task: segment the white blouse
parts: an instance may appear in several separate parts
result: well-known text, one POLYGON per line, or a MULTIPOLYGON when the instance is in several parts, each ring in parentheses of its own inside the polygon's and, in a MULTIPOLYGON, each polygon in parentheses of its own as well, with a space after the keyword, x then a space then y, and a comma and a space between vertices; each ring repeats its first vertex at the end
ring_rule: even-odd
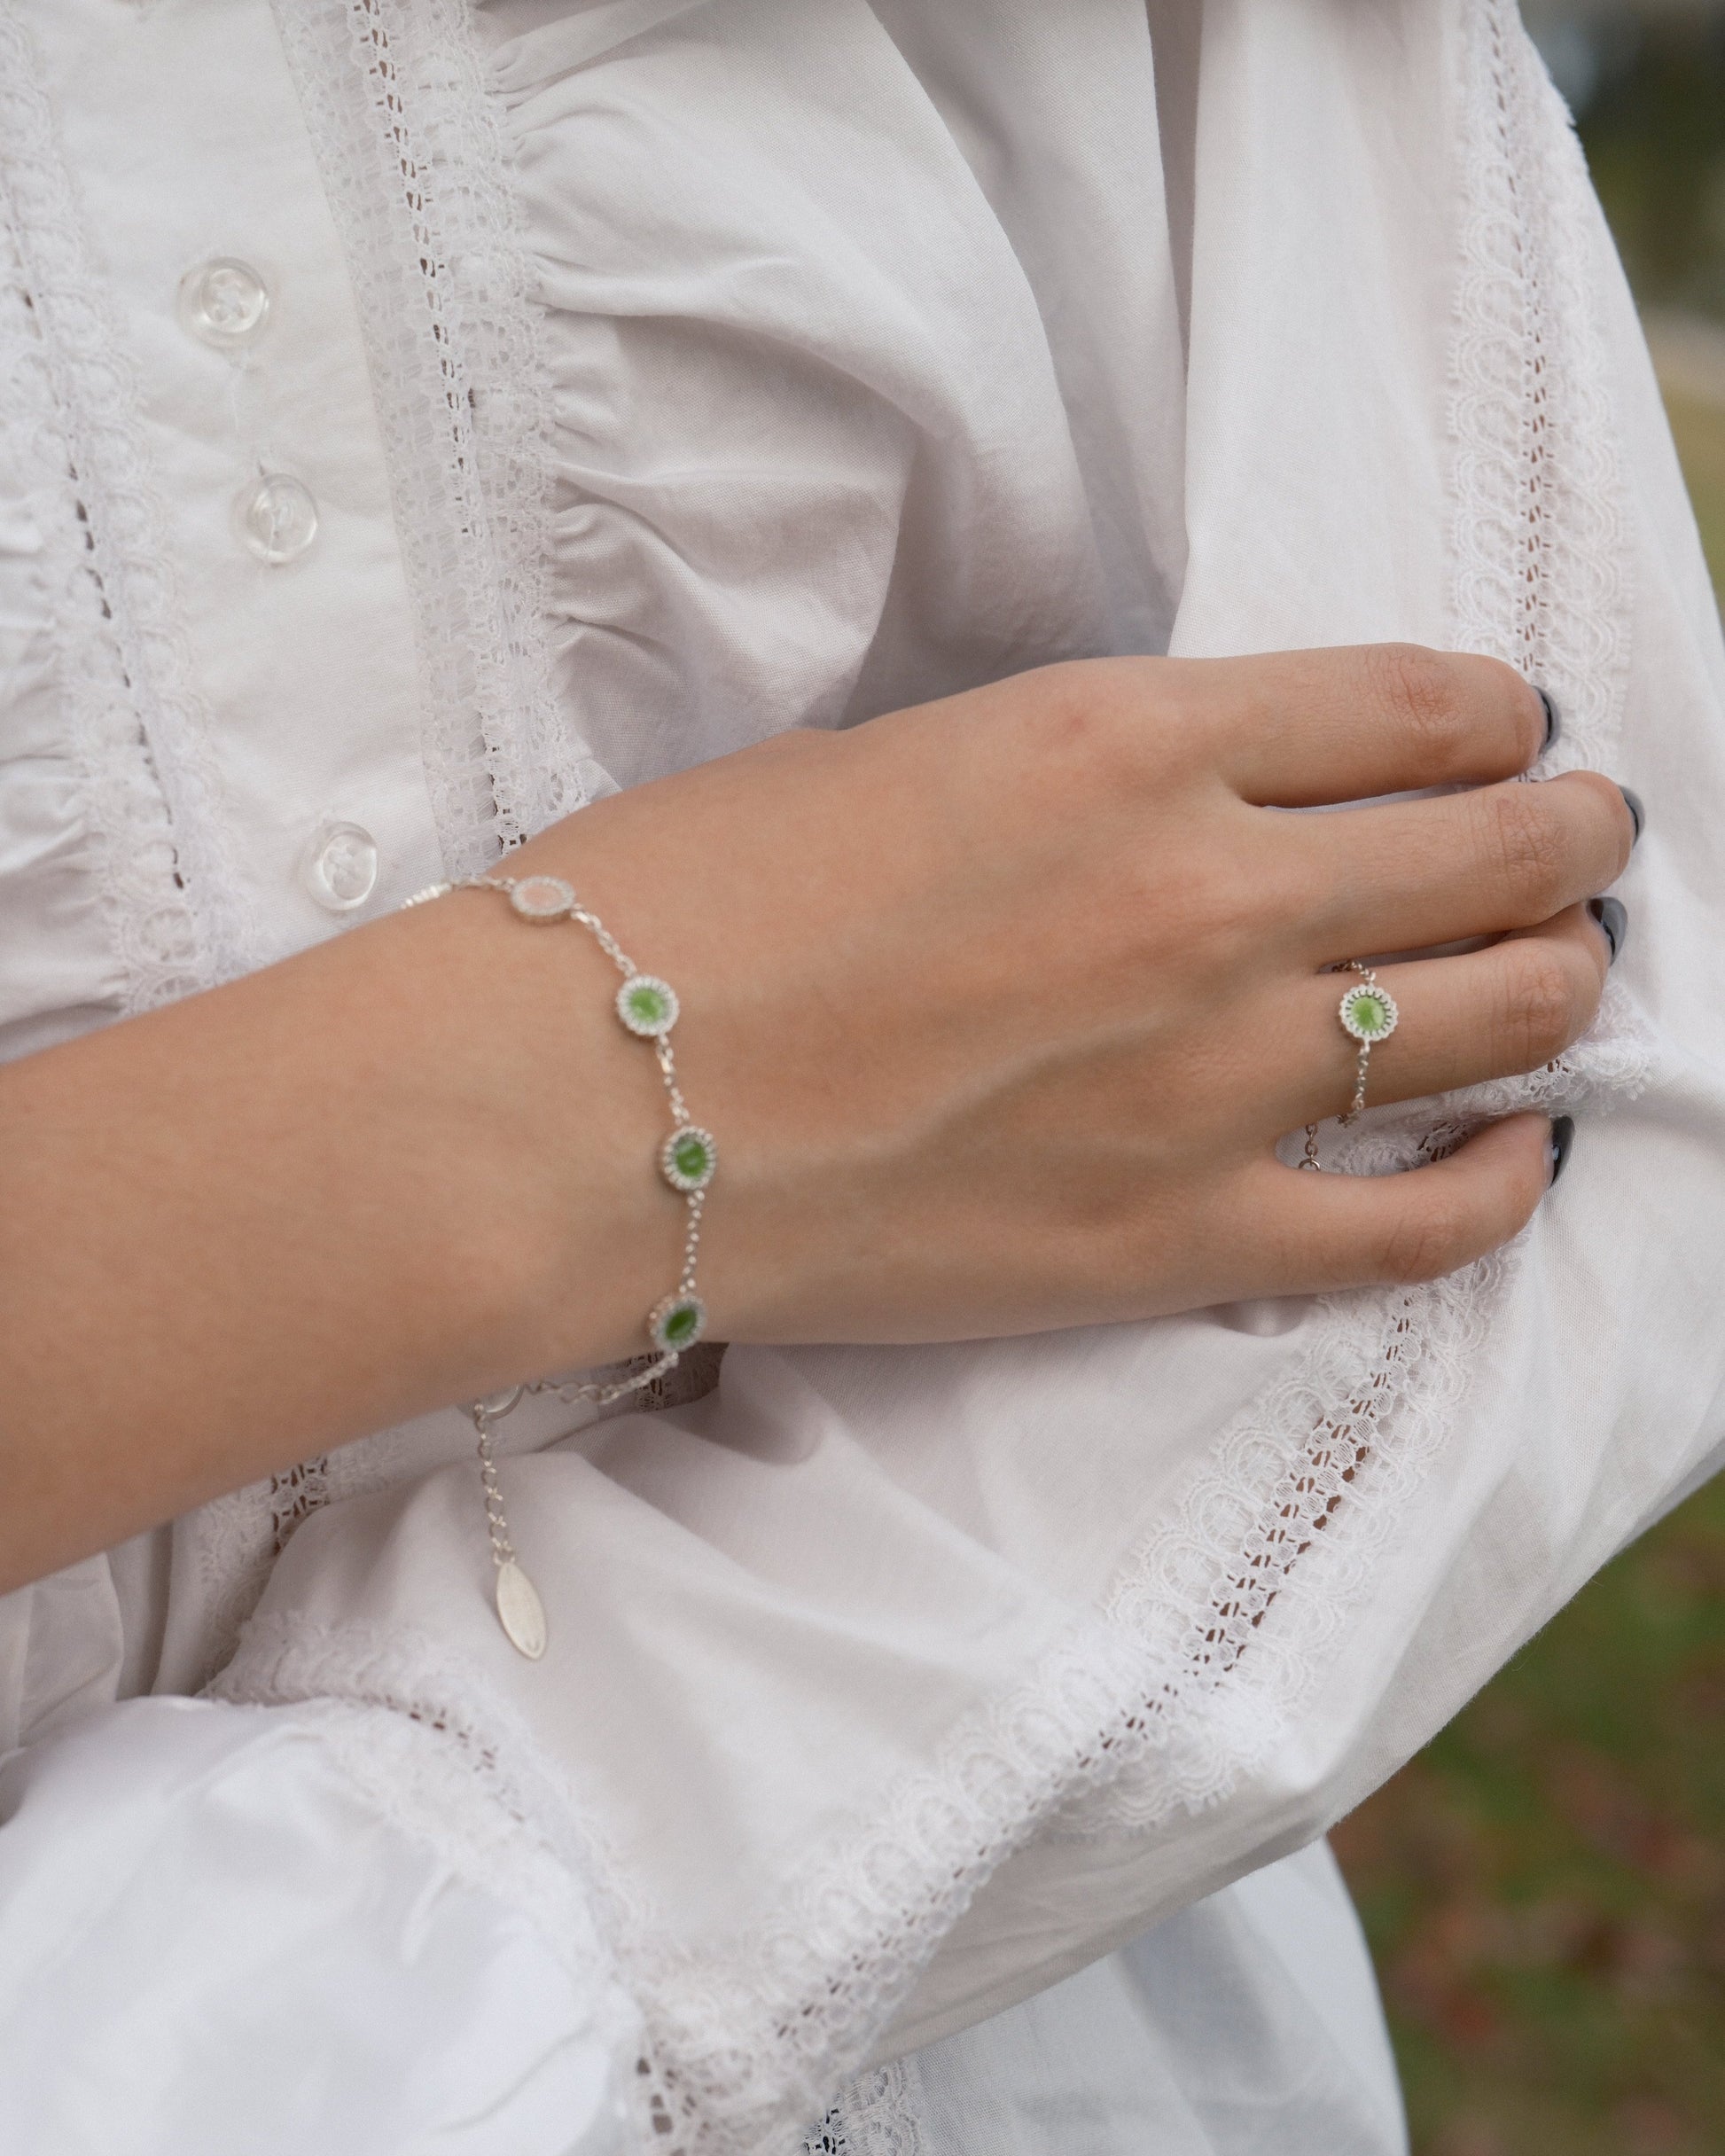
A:
POLYGON ((1094 2148, 1259 2149, 1269 2086, 1281 2150, 1391 2152, 1401 2134, 1360 1949, 1321 1853, 1229 1886, 1312 1840, 1401 1762, 1603 1560, 1720 1459, 1719 1219, 1725 1203, 1725 970, 1716 833, 1725 794, 1725 652, 1641 338, 1562 111, 1506 0, 1296 11, 1276 0, 0 0, 0 1048, 19 1054, 305 947, 594 798, 792 724, 839 724, 1055 658, 1130 650, 1212 653, 1401 636, 1501 653, 1553 691, 1565 723, 1549 769, 1594 764, 1634 784, 1651 817, 1626 886, 1634 933, 1589 1039, 1532 1079, 1369 1117, 1331 1164, 1384 1172, 1514 1104, 1570 1109, 1581 1129, 1565 1183, 1514 1246, 1444 1283, 1017 1341, 902 1349, 731 1350, 657 1409, 595 1418, 541 1399, 500 1426, 512 1526, 550 1610, 550 1652, 523 1663, 493 1614, 469 1424, 454 1409, 306 1464, 1 1602, 0 2120, 19 2146, 354 2145, 739 2155, 817 2130, 840 2150, 1061 2149, 1048 2029, 1137 2028, 1094 2148), (1334 2063, 1300 2078, 1245 2069, 1296 2054, 1334 2063))

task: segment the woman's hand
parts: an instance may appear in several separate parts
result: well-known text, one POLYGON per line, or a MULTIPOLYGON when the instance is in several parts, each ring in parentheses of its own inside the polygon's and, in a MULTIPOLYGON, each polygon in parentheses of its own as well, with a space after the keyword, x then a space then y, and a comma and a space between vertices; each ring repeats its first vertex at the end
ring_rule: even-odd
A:
MULTIPOLYGON (((1527 1221, 1549 1178, 1547 1120, 1514 1117, 1432 1168, 1390 1179, 1300 1175, 1276 1160, 1279 1137, 1347 1106, 1356 1051, 1337 1021, 1338 961, 1497 936, 1487 949, 1383 966, 1401 1023, 1371 1058, 1370 1099, 1394 1102, 1542 1066, 1581 1034, 1597 1008, 1610 949, 1581 903, 1624 869, 1635 828, 1620 790, 1593 773, 1514 784, 1545 744, 1546 707, 1518 675, 1492 660, 1372 646, 1222 661, 1110 660, 1052 668, 832 736, 795 734, 591 809, 543 843, 557 865, 683 996, 680 1066, 723 1149, 702 1253, 715 1330, 733 1339, 896 1340, 1019 1332, 1450 1270, 1507 1239, 1527 1221), (1311 816, 1285 811, 1449 784, 1475 790, 1311 816)), ((662 1224, 634 1238, 672 1272, 678 1207, 666 1194, 662 1224)), ((572 1316, 589 1299, 577 1258, 567 1287, 572 1316)))
MULTIPOLYGON (((1382 1180, 1300 1175, 1275 1160, 1276 1138, 1348 1103, 1354 1049, 1337 1022, 1336 961, 1494 937, 1487 949, 1385 967, 1402 1020, 1371 1060, 1371 1098, 1386 1102, 1541 1066, 1581 1032, 1598 1002, 1607 945, 1580 904, 1622 871, 1634 823, 1619 789, 1588 773, 1519 785, 1545 735, 1540 699, 1495 662, 1384 647, 1213 662, 1097 661, 1042 671, 830 736, 800 732, 597 805, 542 835, 511 865, 562 874, 683 999, 677 1058, 692 1108, 719 1137, 700 1275, 717 1336, 761 1340, 897 1340, 1028 1331, 1450 1269, 1516 1232, 1548 1181, 1546 1119, 1510 1118, 1435 1167, 1382 1180), (1439 785, 1475 790, 1322 815, 1285 811, 1439 785)), ((0 1070, 0 1591, 290 1462, 424 1410, 640 1350, 644 1313, 675 1278, 683 1209, 652 1169, 665 1106, 651 1062, 610 1015, 616 974, 584 935, 530 930, 488 894, 468 892, 363 928, 246 980, 0 1070)))

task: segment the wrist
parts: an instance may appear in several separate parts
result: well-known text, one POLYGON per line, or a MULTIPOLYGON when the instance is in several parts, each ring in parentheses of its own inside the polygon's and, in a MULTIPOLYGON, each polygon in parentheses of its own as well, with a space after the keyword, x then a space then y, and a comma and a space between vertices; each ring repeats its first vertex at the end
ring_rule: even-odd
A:
POLYGON ((443 1061, 452 1119, 474 1133, 463 1152, 474 1229, 462 1238, 449 1287, 452 1321, 470 1332, 469 1353, 486 1378, 473 1391, 548 1372, 575 1371, 654 1351, 646 1316, 683 1277, 691 1208, 698 1229, 701 1194, 683 1195, 667 1180, 660 1161, 672 1125, 653 1040, 631 1035, 618 1019, 623 970, 566 910, 538 915, 511 899, 510 886, 527 883, 556 910, 560 894, 517 856, 496 870, 493 888, 457 888, 425 910, 444 917, 429 985, 460 1037, 443 1061), (492 1288, 475 1293, 474 1267, 487 1270, 492 1288))

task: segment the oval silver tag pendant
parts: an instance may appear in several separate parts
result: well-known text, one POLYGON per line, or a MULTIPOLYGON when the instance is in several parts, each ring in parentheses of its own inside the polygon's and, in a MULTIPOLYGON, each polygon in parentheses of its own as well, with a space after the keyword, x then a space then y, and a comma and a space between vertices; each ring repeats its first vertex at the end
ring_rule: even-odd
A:
POLYGON ((496 1603, 502 1627, 512 1644, 527 1659, 536 1660, 544 1655, 548 1640, 547 1621, 542 1601, 527 1575, 514 1560, 507 1560, 496 1570, 496 1603))

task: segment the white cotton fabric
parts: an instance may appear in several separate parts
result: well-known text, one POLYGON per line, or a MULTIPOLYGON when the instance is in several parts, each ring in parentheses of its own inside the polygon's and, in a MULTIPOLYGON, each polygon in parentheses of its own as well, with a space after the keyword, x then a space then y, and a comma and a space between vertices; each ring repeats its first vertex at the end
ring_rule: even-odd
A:
POLYGON ((1319 1843, 1171 1918, 1128 1948, 1011 2010, 862 2079, 829 2123, 828 2136, 917 2156, 1083 2156, 1153 2147, 1155 2156, 1216 2156, 1219 2151, 1275 2152, 1275 2156, 1381 2156, 1407 2147, 1394 2070, 1357 1920, 1329 1849, 1319 1843))
POLYGON ((488 1871, 480 1847, 438 1847, 369 1801, 342 1753, 389 1746, 397 1734, 356 1722, 165 1699, 134 1702, 0 1764, 0 2027, 4 2031, 0 2121, 6 2148, 67 2156, 153 2156, 222 2145, 263 2156, 370 2147, 419 2156, 621 2156, 628 2144, 629 2016, 596 1980, 597 1956, 574 1972, 488 1871))
POLYGON ((1505 0, 1292 9, 1276 0, 1050 10, 1034 0, 0 0, 0 359, 8 385, 0 479, 0 1046, 18 1054, 330 933, 303 876, 321 823, 363 824, 382 862, 363 918, 586 799, 797 724, 839 724, 1055 658, 1167 649, 1196 655, 1391 636, 1496 651, 1553 689, 1566 728, 1551 763, 1609 767, 1643 793, 1651 822, 1626 884, 1633 934, 1593 1037, 1534 1080, 1371 1120, 1338 1166, 1405 1167, 1487 1112, 1531 1102, 1578 1114, 1567 1179, 1515 1248, 1440 1286, 978 1346, 729 1352, 715 1391, 597 1422, 541 1400, 502 1426, 511 1522, 550 1615, 546 1660, 522 1663, 496 1627, 468 1426, 454 1410, 294 1469, 0 1603, 0 1991, 52 2011, 58 2066, 32 2058, 32 2101, 71 2105, 82 2060, 167 2096, 131 2106, 138 2146, 245 2141, 238 2084, 195 2075, 196 2011, 143 2026, 59 1951, 59 1879, 93 1965, 132 1971, 144 1929, 174 1932, 188 2002, 236 1936, 258 1942, 257 1975, 219 2004, 238 2075, 322 1969, 375 1972, 375 2050, 308 2095, 301 2145, 413 2144, 395 2039, 419 2025, 441 2132, 481 2112, 487 2074, 567 2106, 569 2146, 598 2156, 621 2088, 632 2144, 691 2156, 792 2146, 812 2119, 840 2152, 1033 2149, 1083 2077, 1100 2155, 1401 2145, 1359 1940, 1318 1857, 1271 1870, 1395 1769, 1603 1559, 1719 1461, 1725 1163, 1725 962, 1714 833, 1725 786, 1725 655, 1641 338, 1557 104, 1505 0), (175 320, 180 274, 217 253, 256 262, 273 288, 270 326, 238 370, 175 320), (229 504, 259 465, 302 476, 324 512, 314 551, 272 572, 235 549, 229 504), (471 2046, 545 1954, 562 1972, 494 2058, 471 2046), (261 1839, 228 1844, 199 1823, 242 1789, 261 1839), (1121 2034, 1107 2075, 1085 2048, 1103 2019, 1121 2034), (116 1703, 214 1685, 222 1704, 116 1703), (74 1901, 108 1867, 128 1894, 74 1901))

